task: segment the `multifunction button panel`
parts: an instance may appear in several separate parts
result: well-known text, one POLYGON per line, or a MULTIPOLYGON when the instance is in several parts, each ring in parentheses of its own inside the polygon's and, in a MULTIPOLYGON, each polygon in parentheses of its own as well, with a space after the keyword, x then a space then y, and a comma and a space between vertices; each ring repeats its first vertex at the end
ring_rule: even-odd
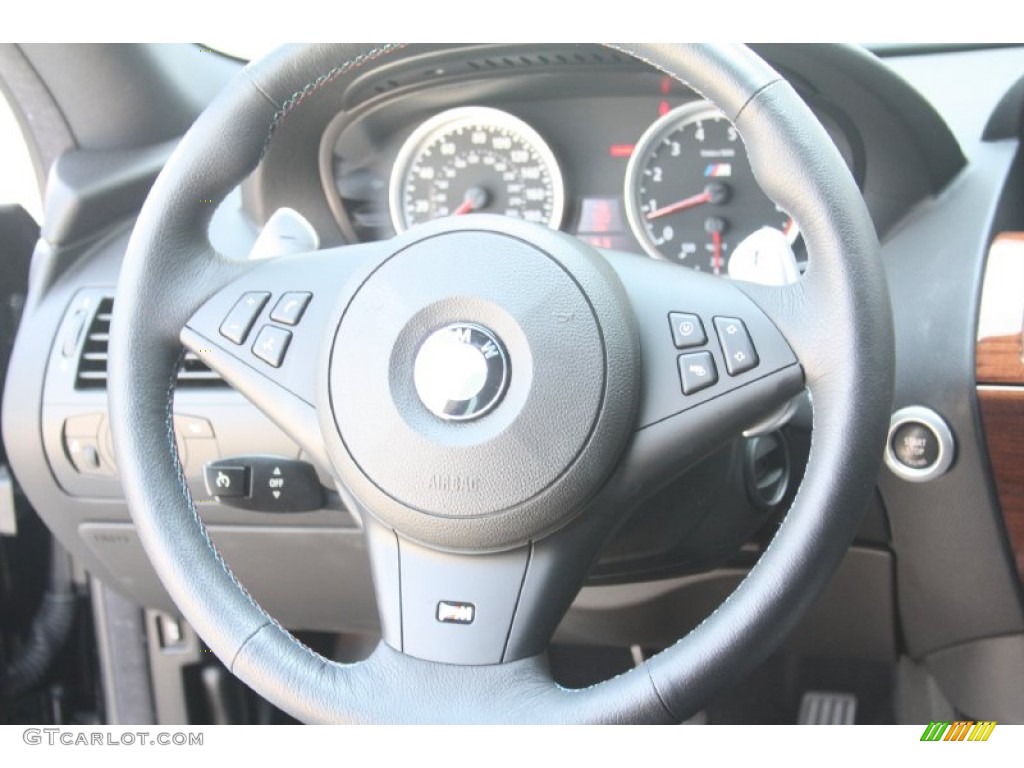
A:
MULTIPOLYGON (((696 312, 669 312, 669 322, 674 346, 680 350, 692 350, 678 356, 677 360, 682 394, 689 396, 713 386, 719 381, 719 374, 712 351, 707 347, 708 339, 703 321, 696 312)), ((757 368, 760 361, 750 335, 743 321, 738 318, 715 316, 711 321, 720 347, 726 373, 732 378, 757 368)))
MULTIPOLYGON (((284 403, 312 405, 316 399, 317 360, 322 352, 336 305, 335 296, 318 295, 317 286, 342 284, 352 269, 352 261, 324 259, 323 251, 267 260, 243 277, 211 296, 189 319, 180 336, 182 344, 238 391, 253 400, 255 388, 271 382, 282 388, 276 405, 286 409, 284 403)), ((317 455, 313 461, 326 462, 326 455, 317 455)))
MULTIPOLYGON (((253 355, 267 365, 278 369, 282 364, 292 340, 292 331, 281 326, 294 327, 298 325, 312 297, 312 293, 291 291, 283 293, 277 300, 269 314, 268 322, 261 325, 250 348, 253 355)), ((261 314, 272 298, 272 293, 263 291, 252 291, 242 295, 224 318, 219 330, 222 337, 239 346, 246 345, 261 314)))

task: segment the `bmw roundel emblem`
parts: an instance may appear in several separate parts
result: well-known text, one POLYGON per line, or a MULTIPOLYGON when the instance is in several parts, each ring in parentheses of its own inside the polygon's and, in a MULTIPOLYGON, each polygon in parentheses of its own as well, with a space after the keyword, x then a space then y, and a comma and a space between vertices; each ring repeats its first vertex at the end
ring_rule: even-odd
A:
POLYGON ((508 386, 510 368, 507 354, 499 338, 491 331, 479 325, 468 323, 454 323, 433 332, 422 344, 416 356, 414 367, 414 384, 421 402, 432 413, 445 421, 467 421, 484 415, 499 403, 508 386))

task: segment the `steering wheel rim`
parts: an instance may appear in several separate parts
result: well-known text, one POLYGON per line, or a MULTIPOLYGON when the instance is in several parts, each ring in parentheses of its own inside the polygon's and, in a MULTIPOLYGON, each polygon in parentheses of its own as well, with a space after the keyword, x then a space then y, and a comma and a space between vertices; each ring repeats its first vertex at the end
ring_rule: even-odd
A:
POLYGON ((759 183, 800 224, 811 258, 806 276, 783 290, 744 285, 741 290, 774 322, 801 363, 815 410, 810 459, 797 496, 775 538, 739 588, 694 631, 635 670, 582 691, 567 692, 553 683, 539 654, 495 665, 463 666, 424 661, 382 644, 368 661, 350 666, 330 662, 306 648, 261 609, 237 581, 210 541, 190 496, 176 452, 171 413, 181 331, 205 301, 251 268, 214 252, 204 234, 215 205, 255 167, 278 126, 320 89, 358 75, 376 60, 401 56, 402 45, 288 47, 248 66, 208 108, 184 138, 154 186, 137 221, 122 270, 111 332, 110 420, 126 495, 142 542, 161 579, 186 618, 229 669, 266 698, 303 721, 314 722, 459 721, 582 722, 669 722, 683 720, 721 687, 747 671, 779 641, 835 569, 852 538, 880 465, 892 395, 893 345, 889 302, 873 227, 858 190, 830 139, 792 88, 766 64, 742 46, 614 45, 681 81, 717 105, 740 130, 759 183), (386 693, 400 685, 402 697, 386 693))

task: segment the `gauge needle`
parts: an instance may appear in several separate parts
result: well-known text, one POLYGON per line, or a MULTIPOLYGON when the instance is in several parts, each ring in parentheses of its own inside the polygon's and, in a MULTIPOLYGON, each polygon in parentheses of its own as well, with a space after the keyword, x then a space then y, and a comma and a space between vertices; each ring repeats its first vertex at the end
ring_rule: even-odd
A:
POLYGON ((717 275, 721 274, 721 249, 722 241, 721 232, 717 231, 712 231, 713 257, 712 265, 714 274, 717 275))
POLYGON ((464 196, 463 202, 453 211, 451 215, 456 216, 467 214, 484 207, 488 201, 488 195, 486 191, 480 187, 475 186, 468 189, 464 196))
POLYGON ((660 208, 646 214, 646 220, 652 220, 676 212, 712 202, 713 198, 713 193, 709 188, 700 193, 660 208))
POLYGON ((451 214, 455 216, 463 215, 472 212, 474 209, 473 200, 469 199, 465 199, 451 214))

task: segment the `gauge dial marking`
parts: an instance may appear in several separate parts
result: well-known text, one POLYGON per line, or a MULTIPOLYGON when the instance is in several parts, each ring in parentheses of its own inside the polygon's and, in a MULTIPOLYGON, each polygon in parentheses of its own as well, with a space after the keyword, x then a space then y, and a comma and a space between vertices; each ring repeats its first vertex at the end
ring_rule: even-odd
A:
POLYGON ((529 125, 505 112, 485 107, 464 107, 443 112, 426 121, 409 136, 399 154, 393 169, 390 186, 391 217, 396 231, 439 217, 487 212, 515 217, 556 228, 560 225, 564 208, 564 189, 558 164, 547 144, 529 125))
POLYGON ((698 270, 724 275, 733 247, 762 226, 774 226, 793 241, 800 235, 788 214, 778 208, 761 190, 754 178, 737 131, 722 113, 706 102, 692 102, 668 112, 651 125, 637 143, 628 165, 624 192, 627 216, 632 231, 643 248, 652 257, 674 261, 698 270))

